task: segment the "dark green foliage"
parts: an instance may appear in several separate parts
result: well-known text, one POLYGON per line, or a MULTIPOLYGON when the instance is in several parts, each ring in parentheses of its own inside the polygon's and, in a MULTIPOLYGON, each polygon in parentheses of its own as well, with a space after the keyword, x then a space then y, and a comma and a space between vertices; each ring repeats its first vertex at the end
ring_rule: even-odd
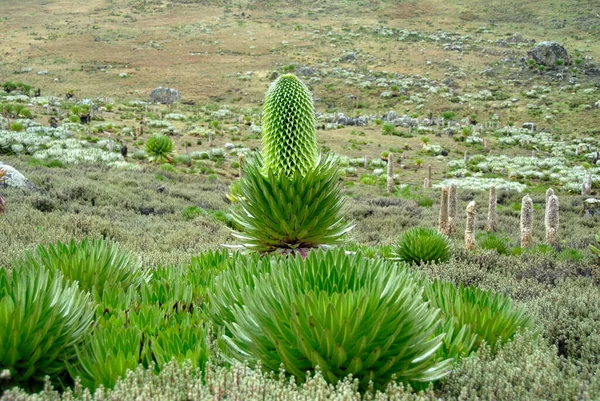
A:
POLYGON ((345 234, 354 227, 350 224, 344 221, 342 210, 344 200, 341 186, 338 181, 338 172, 335 160, 332 156, 325 158, 319 165, 306 171, 305 175, 301 176, 297 173, 290 177, 284 174, 277 176, 270 169, 263 175, 263 164, 260 156, 247 159, 236 197, 238 201, 237 208, 233 208, 231 215, 234 224, 240 232, 233 234, 241 240, 247 249, 260 252, 272 252, 280 249, 289 250, 311 248, 323 245, 331 245, 339 243, 345 234))
POLYGON ((68 244, 60 242, 46 247, 40 245, 34 253, 29 253, 20 261, 16 261, 15 265, 29 265, 36 269, 46 268, 51 271, 60 271, 68 281, 78 281, 82 289, 92 292, 95 288, 100 289, 108 284, 125 288, 132 286, 137 287, 148 280, 148 274, 141 269, 139 261, 129 253, 121 251, 116 243, 100 239, 90 240, 86 238, 80 242, 72 240, 68 244))
MULTIPOLYGON (((468 354, 468 344, 472 344, 471 350, 477 348, 483 340, 493 348, 497 346, 499 341, 506 341, 512 338, 518 329, 533 329, 533 319, 525 313, 525 308, 513 308, 511 299, 503 295, 490 290, 484 291, 474 287, 466 287, 461 284, 457 287, 452 283, 435 280, 431 282, 425 282, 424 298, 434 307, 439 308, 442 320, 446 322, 442 327, 447 327, 449 319, 457 333, 467 325, 467 332, 464 337, 464 347, 456 347, 458 351, 464 351, 468 354), (472 342, 471 333, 476 336, 476 340, 472 342)), ((446 347, 451 350, 451 344, 445 343, 446 347)), ((455 354, 447 356, 456 357, 459 355, 455 354)))
POLYGON ((440 233, 433 229, 421 227, 416 227, 408 230, 401 235, 394 249, 394 253, 401 261, 418 263, 429 262, 444 262, 450 259, 451 253, 451 243, 449 239, 446 235, 440 233))
POLYGON ((164 135, 155 135, 150 137, 146 143, 145 148, 150 160, 155 162, 162 163, 170 161, 173 152, 174 146, 173 141, 168 137, 164 135))
POLYGON ((0 371, 8 369, 11 375, 10 384, 18 384, 27 388, 33 388, 43 382, 46 375, 53 379, 65 372, 67 362, 75 357, 77 348, 87 335, 94 312, 94 307, 90 301, 90 297, 79 291, 77 283, 64 283, 59 272, 52 273, 42 268, 27 267, 14 268, 11 275, 5 268, 0 268, 0 371))
POLYGON ((211 296, 212 314, 216 316, 215 321, 223 320, 232 337, 226 337, 231 351, 235 357, 255 363, 260 361, 266 369, 277 370, 282 363, 287 371, 301 378, 318 365, 327 381, 335 384, 349 374, 358 379, 364 388, 371 379, 377 386, 385 386, 394 374, 402 382, 425 382, 437 380, 446 374, 449 360, 440 361, 433 358, 443 336, 432 337, 437 323, 436 312, 423 301, 417 281, 407 269, 381 260, 364 259, 360 254, 349 256, 342 250, 328 252, 312 252, 304 259, 298 256, 285 258, 241 260, 217 278, 214 292, 211 296))

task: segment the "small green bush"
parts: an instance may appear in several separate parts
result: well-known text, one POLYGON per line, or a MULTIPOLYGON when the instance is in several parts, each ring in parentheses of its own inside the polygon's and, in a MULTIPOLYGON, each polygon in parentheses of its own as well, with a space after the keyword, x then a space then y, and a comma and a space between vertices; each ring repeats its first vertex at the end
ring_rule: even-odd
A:
POLYGON ((399 260, 411 263, 436 262, 445 262, 449 260, 451 255, 451 243, 449 239, 446 235, 440 233, 433 229, 421 227, 416 227, 408 230, 400 236, 394 248, 394 254, 399 260))
POLYGON ((12 122, 10 126, 10 130, 17 132, 21 132, 24 131, 24 127, 23 123, 16 121, 14 122, 12 122))

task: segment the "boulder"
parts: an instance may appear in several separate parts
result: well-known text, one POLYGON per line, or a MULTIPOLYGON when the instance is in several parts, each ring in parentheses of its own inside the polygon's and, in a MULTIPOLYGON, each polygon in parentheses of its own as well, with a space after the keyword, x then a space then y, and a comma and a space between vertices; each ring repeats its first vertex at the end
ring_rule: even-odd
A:
POLYGON ((537 44, 532 50, 528 52, 528 56, 538 64, 551 68, 557 66, 557 61, 561 59, 564 64, 569 64, 570 60, 566 49, 562 45, 557 42, 544 41, 537 44))
POLYGON ((33 191, 37 191, 37 188, 21 173, 13 167, 0 162, 0 170, 4 170, 5 172, 4 178, 0 182, 0 187, 6 187, 26 189, 33 191))
POLYGON ((314 68, 307 66, 301 66, 297 71, 297 75, 301 76, 310 77, 317 75, 318 75, 318 71, 314 68))
POLYGON ((158 87, 151 92, 149 100, 153 103, 170 104, 177 102, 181 100, 181 94, 177 89, 158 87))
POLYGON ((342 57, 342 61, 345 62, 351 62, 356 60, 357 56, 356 52, 347 52, 349 53, 345 53, 342 57))
POLYGON ((583 215, 586 216, 600 216, 600 200, 593 198, 589 198, 583 201, 583 215))
POLYGON ((527 39, 523 37, 521 33, 515 32, 511 37, 506 40, 507 43, 516 44, 534 44, 536 40, 531 39, 527 39))

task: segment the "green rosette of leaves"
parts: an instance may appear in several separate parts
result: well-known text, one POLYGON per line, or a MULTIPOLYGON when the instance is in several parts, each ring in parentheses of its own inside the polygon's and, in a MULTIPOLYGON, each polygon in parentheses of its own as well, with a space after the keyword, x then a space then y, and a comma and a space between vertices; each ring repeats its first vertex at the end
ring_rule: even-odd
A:
POLYGON ((273 82, 266 94, 263 112, 263 149, 261 154, 251 157, 243 164, 243 176, 232 188, 232 195, 237 201, 232 211, 233 224, 237 229, 235 236, 240 239, 246 249, 261 252, 299 252, 304 255, 310 248, 338 244, 353 225, 344 221, 342 211, 344 200, 339 181, 340 176, 335 158, 331 155, 321 158, 319 154, 316 137, 314 108, 310 91, 296 76, 289 74, 280 77, 273 82))

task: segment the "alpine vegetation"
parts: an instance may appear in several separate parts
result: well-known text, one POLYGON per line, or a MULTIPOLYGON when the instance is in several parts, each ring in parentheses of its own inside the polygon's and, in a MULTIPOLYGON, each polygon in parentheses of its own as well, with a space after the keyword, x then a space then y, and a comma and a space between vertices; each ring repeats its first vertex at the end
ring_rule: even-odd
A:
POLYGON ((438 262, 436 263, 446 262, 450 259, 452 247, 450 239, 446 235, 431 228, 413 227, 402 234, 399 238, 393 250, 393 254, 400 260, 405 262, 418 264, 430 262, 438 262))
POLYGON ((496 232, 498 229, 497 203, 496 187, 492 185, 489 191, 489 199, 487 220, 486 227, 486 231, 491 232, 496 232))
POLYGON ((303 177, 319 163, 319 154, 317 143, 315 126, 316 122, 312 97, 311 93, 303 82, 291 73, 280 77, 272 83, 265 96, 263 108, 263 148, 262 152, 265 170, 271 170, 277 176, 284 174, 291 177, 298 173, 303 177))
POLYGON ((263 153, 248 157, 242 168, 243 173, 235 190, 238 202, 232 210, 232 219, 237 229, 234 235, 243 242, 243 248, 259 252, 271 252, 278 251, 284 253, 295 251, 305 254, 311 248, 340 243, 345 234, 353 228, 352 224, 345 222, 342 212, 344 200, 339 181, 340 176, 336 157, 330 154, 320 159, 318 152, 315 129, 314 108, 309 90, 296 76, 289 74, 277 78, 267 92, 263 109, 263 153))
POLYGON ((394 192, 394 180, 393 159, 393 153, 390 152, 388 156, 387 165, 387 180, 386 182, 387 186, 387 190, 389 194, 393 194, 394 192))
POLYGON ((464 242, 466 250, 472 250, 476 248, 476 240, 474 232, 475 221, 476 215, 476 205, 475 201, 471 201, 468 205, 466 209, 467 218, 466 221, 466 226, 464 236, 464 242))
POLYGON ((551 195, 548 199, 546 205, 545 217, 546 237, 546 243, 549 245, 556 245, 558 240, 559 218, 559 201, 557 195, 551 195))
POLYGON ((442 187, 440 204, 439 216, 438 221, 438 231, 443 234, 448 234, 448 188, 444 186, 442 187))
POLYGON ((457 187, 454 182, 450 184, 448 192, 448 226, 447 230, 449 235, 456 233, 457 221, 457 203, 458 205, 457 187))
POLYGON ((324 378, 334 385, 350 374, 360 382, 361 388, 367 389, 371 380, 380 389, 394 378, 405 383, 425 383, 439 379, 449 373, 450 359, 436 358, 436 351, 441 344, 443 334, 433 334, 438 324, 437 310, 429 307, 422 296, 423 290, 417 279, 406 267, 379 259, 370 259, 359 254, 347 256, 343 250, 313 251, 306 257, 240 259, 233 269, 226 270, 216 279, 214 292, 210 297, 215 322, 223 322, 229 351, 234 358, 248 361, 253 365, 260 362, 263 368, 278 370, 282 364, 286 371, 302 379, 319 366, 324 378))
POLYGON ((523 197, 521 206, 520 229, 521 236, 520 243, 523 248, 531 246, 533 243, 532 231, 533 227, 533 202, 530 196, 528 195, 523 197))
POLYGON ((148 139, 146 146, 146 151, 148 154, 151 161, 161 162, 166 162, 170 161, 172 156, 173 152, 174 145, 172 140, 168 137, 164 135, 155 135, 148 139))

